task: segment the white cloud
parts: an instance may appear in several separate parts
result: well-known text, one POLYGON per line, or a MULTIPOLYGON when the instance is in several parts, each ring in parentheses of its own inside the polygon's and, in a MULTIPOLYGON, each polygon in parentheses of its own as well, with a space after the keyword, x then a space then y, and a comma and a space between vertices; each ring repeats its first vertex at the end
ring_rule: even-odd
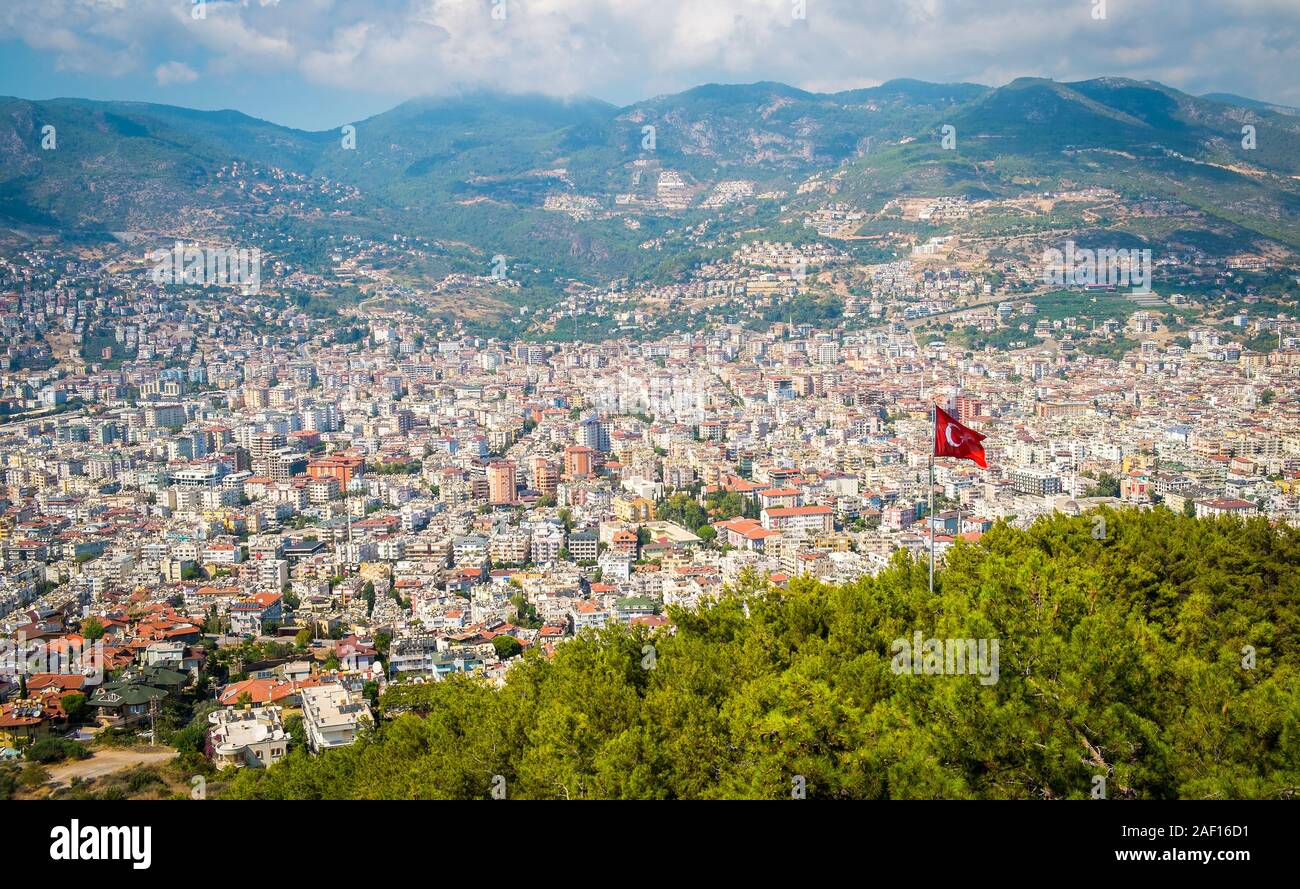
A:
POLYGON ((143 63, 163 62, 156 77, 202 67, 208 77, 249 70, 303 78, 311 83, 381 92, 437 93, 469 88, 592 94, 625 100, 711 81, 781 80, 804 87, 865 84, 902 76, 939 81, 965 80, 996 83, 1027 73, 1073 79, 1108 74, 1163 80, 1194 92, 1224 89, 1299 105, 1300 4, 1292 0, 1127 0, 1109 3, 1107 21, 1092 20, 1090 0, 805 0, 806 20, 792 17, 793 0, 505 0, 505 20, 492 18, 495 0, 207 0, 205 19, 194 20, 184 0, 6 0, 0 7, 0 32, 15 35, 68 69, 117 76, 143 63))
POLYGON ((198 79, 198 73, 187 64, 177 61, 170 61, 158 66, 153 73, 157 83, 163 86, 178 84, 190 83, 198 79))

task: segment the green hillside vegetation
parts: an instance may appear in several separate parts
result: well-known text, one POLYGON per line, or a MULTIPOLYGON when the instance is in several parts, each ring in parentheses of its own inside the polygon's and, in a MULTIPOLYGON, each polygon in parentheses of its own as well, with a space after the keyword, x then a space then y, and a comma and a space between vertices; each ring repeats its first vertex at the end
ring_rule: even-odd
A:
MULTIPOLYGON (((1137 195, 1175 198, 1204 211, 1204 221, 1185 229, 1161 232, 1154 246, 1199 243, 1222 253, 1249 249, 1263 235, 1300 247, 1300 116, 1271 108, 1190 96, 1156 83, 1107 78, 1069 84, 1026 77, 998 88, 901 80, 864 90, 819 95, 779 84, 708 85, 619 108, 595 100, 485 94, 411 101, 356 124, 356 150, 344 150, 340 131, 302 132, 227 111, 203 112, 143 103, 0 99, 0 218, 73 232, 138 229, 167 231, 192 218, 192 210, 219 207, 266 225, 288 224, 299 238, 313 238, 312 221, 283 222, 277 214, 289 194, 324 213, 329 225, 379 233, 397 231, 470 245, 487 257, 500 253, 548 284, 561 276, 593 281, 615 277, 658 278, 661 258, 637 245, 695 217, 699 211, 642 215, 643 229, 631 232, 618 220, 577 220, 541 209, 548 193, 591 196, 608 210, 619 193, 653 194, 657 169, 674 169, 702 191, 723 178, 750 178, 759 190, 787 190, 816 173, 835 190, 790 196, 791 206, 805 209, 835 199, 877 208, 891 197, 908 194, 960 194, 979 199, 1094 184, 1137 195), (307 177, 313 188, 263 197, 216 174, 234 160, 272 168, 307 177), (327 182, 357 188, 350 217, 329 215, 340 205, 314 190, 327 182), (41 150, 42 126, 57 127, 58 150, 41 150), (940 130, 951 123, 956 129, 956 150, 941 148, 940 130), (1241 147, 1242 126, 1256 127, 1257 148, 1241 147), (655 126, 655 149, 641 146, 644 126, 655 126)), ((1015 234, 1070 220, 1068 208, 1062 217, 986 219, 970 224, 980 234, 1015 234)), ((718 223, 719 230, 789 238, 790 232, 747 222, 737 214, 718 223)))
POLYGON ((228 798, 487 798, 498 774, 509 798, 790 798, 795 776, 803 776, 809 798, 1087 798, 1102 774, 1108 798, 1295 798, 1300 781, 1300 532, 1254 520, 1194 520, 1161 509, 1042 519, 1026 531, 996 525, 977 545, 960 544, 928 595, 925 565, 902 556, 878 576, 837 587, 801 580, 780 591, 749 577, 728 598, 696 613, 673 611, 674 633, 614 627, 559 646, 551 661, 529 652, 500 689, 466 678, 388 691, 380 705, 391 717, 360 743, 313 759, 300 749, 269 770, 243 771, 221 795, 228 798), (972 675, 898 675, 891 669, 892 641, 919 631, 927 638, 998 639, 999 681, 988 686, 972 675))
POLYGON ((850 162, 845 193, 861 199, 910 193, 963 194, 972 197, 1019 194, 1028 180, 1049 191, 1062 181, 1119 189, 1129 199, 1142 194, 1176 198, 1207 213, 1206 226, 1228 250, 1261 234, 1293 244, 1300 243, 1300 192, 1293 178, 1300 168, 1300 119, 1265 107, 1250 108, 1197 98, 1156 83, 1109 77, 1068 84, 1037 78, 1022 78, 995 90, 988 90, 931 119, 929 128, 914 130, 915 142, 894 144, 850 162), (940 126, 956 127, 956 150, 944 151, 940 144, 940 126), (1255 126, 1257 148, 1248 150, 1241 146, 1243 125, 1255 126))
POLYGON ((1017 327, 1002 328, 986 333, 973 326, 967 325, 958 328, 946 334, 946 342, 951 346, 979 351, 990 348, 1000 351, 1038 346, 1044 342, 1043 338, 1023 332, 1017 327))

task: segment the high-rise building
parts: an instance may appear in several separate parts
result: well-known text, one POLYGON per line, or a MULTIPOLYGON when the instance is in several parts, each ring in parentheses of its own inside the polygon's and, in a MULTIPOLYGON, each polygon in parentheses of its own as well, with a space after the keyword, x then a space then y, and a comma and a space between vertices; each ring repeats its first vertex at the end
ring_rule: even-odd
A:
POLYGON ((517 490, 516 465, 509 461, 495 461, 488 465, 487 473, 488 487, 488 499, 491 504, 512 504, 517 502, 517 490))
POLYGON ((566 448, 564 453, 565 467, 565 475, 570 478, 586 478, 592 474, 593 460, 593 449, 583 445, 576 445, 566 448))
POLYGON ((248 436, 248 447, 251 457, 254 461, 262 460, 274 452, 286 446, 286 439, 283 434, 276 432, 256 432, 248 436))
POLYGON ((537 457, 534 466, 534 486, 542 497, 555 497, 559 479, 559 473, 555 464, 543 457, 537 457))
POLYGON ((606 454, 611 450, 610 433, 610 426, 608 422, 595 417, 590 417, 580 423, 578 438, 578 444, 606 454))
POLYGON ((958 419, 963 422, 968 422, 982 414, 984 406, 980 399, 965 395, 958 395, 955 400, 955 407, 958 419))

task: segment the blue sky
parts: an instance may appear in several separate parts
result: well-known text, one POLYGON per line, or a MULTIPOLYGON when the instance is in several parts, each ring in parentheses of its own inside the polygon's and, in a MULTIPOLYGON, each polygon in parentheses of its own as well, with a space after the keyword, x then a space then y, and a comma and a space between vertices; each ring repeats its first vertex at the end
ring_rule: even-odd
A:
POLYGON ((233 108, 286 125, 320 130, 378 113, 409 97, 482 89, 594 96, 621 104, 707 82, 783 81, 806 89, 831 91, 875 84, 896 77, 999 84, 1027 74, 1068 80, 1111 75, 1157 80, 1194 93, 1222 91, 1300 106, 1300 0, 706 0, 205 0, 197 17, 193 0, 5 0, 0 6, 0 93, 40 99, 60 96, 151 101, 200 108, 233 108))
POLYGON ((315 83, 291 71, 268 74, 235 71, 218 77, 203 76, 189 83, 159 83, 154 73, 156 66, 104 78, 88 72, 60 70, 51 54, 31 49, 18 40, 0 43, 0 94, 35 99, 71 97, 105 100, 147 101, 205 109, 233 108, 284 125, 313 130, 331 128, 347 121, 359 120, 387 109, 410 97, 399 91, 356 90, 315 83))

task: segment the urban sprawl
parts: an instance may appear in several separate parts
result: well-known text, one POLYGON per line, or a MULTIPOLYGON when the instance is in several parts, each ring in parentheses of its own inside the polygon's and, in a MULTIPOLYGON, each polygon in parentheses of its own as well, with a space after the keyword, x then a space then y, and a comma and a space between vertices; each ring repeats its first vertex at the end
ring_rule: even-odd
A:
MULTIPOLYGON (((1157 257, 1156 290, 1134 293, 1104 281, 1054 290, 1039 284, 1038 247, 997 265, 957 237, 928 238, 888 261, 862 264, 837 245, 863 214, 831 203, 804 220, 822 243, 746 242, 678 284, 570 288, 569 298, 533 319, 544 333, 589 317, 609 319, 609 336, 588 343, 538 335, 514 340, 475 333, 458 321, 432 323, 419 307, 517 288, 508 265, 414 289, 380 270, 395 255, 419 255, 418 240, 339 238, 331 274, 310 274, 265 256, 259 290, 160 285, 140 244, 110 256, 57 247, 29 247, 0 261, 0 638, 0 756, 18 759, 23 748, 50 736, 151 732, 172 700, 203 697, 207 755, 217 767, 267 767, 288 753, 292 717, 313 753, 352 743, 373 719, 379 689, 467 674, 498 682, 530 650, 548 653, 583 631, 620 622, 670 630, 672 608, 695 608, 749 577, 780 587, 801 576, 846 583, 903 558, 937 558, 1002 521, 1025 527, 1043 514, 1131 508, 1300 521, 1300 326, 1245 277, 1268 270, 1268 258, 1157 257), (989 468, 939 458, 929 486, 933 405, 984 435, 989 468), (330 319, 282 296, 293 286, 319 294, 360 284, 368 300, 330 319), (1238 307, 1225 315, 1168 285, 1218 289, 1238 307), (798 298, 843 309, 804 321, 778 309, 798 298), (667 316, 708 322, 638 338, 667 316)), ((933 199, 898 208, 915 218, 962 218, 974 211, 960 199, 933 199)), ((747 182, 720 186, 705 205, 721 207, 754 191, 747 182)), ((555 197, 548 210, 590 212, 555 197)))

